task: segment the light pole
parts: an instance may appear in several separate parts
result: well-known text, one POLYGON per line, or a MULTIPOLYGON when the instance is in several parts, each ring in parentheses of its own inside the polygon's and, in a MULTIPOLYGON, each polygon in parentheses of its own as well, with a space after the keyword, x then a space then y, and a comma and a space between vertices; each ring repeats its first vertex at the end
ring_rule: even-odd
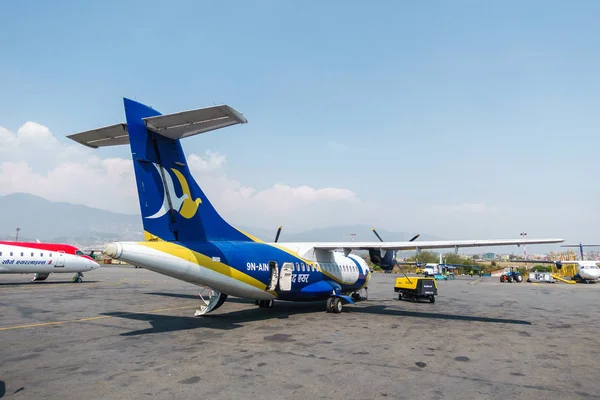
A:
MULTIPOLYGON (((523 245, 524 249, 524 260, 527 261, 526 245, 525 244, 523 245)), ((524 232, 521 232, 520 234, 523 240, 524 238, 525 240, 525 236, 528 234, 524 232)), ((526 271, 528 271, 528 266, 526 262, 525 265, 526 271)))
POLYGON ((19 231, 22 229, 18 227, 16 229, 16 241, 18 241, 19 231))

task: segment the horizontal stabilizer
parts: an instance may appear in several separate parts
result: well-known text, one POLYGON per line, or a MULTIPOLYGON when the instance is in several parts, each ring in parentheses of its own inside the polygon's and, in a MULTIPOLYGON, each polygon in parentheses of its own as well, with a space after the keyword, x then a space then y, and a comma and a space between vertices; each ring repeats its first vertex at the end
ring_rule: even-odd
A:
MULTIPOLYGON (((220 105, 205 108, 164 115, 142 118, 148 130, 174 140, 180 139, 237 124, 247 123, 247 119, 234 109, 226 105, 220 105)), ((66 136, 79 143, 92 148, 129 144, 128 128, 126 124, 122 123, 66 136)))
POLYGON ((145 118, 143 119, 148 129, 156 133, 171 139, 180 139, 233 125, 247 122, 246 118, 242 116, 239 112, 226 105, 220 105, 211 107, 171 114, 145 118))
POLYGON ((129 138, 126 124, 121 123, 113 125, 70 135, 67 137, 79 143, 92 148, 129 144, 129 138))

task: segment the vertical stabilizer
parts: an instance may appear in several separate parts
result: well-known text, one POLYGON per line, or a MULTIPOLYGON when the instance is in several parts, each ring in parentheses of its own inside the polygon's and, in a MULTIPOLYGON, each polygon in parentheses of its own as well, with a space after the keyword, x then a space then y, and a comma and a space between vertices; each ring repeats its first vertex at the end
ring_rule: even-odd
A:
MULTIPOLYGON (((192 241, 250 241, 254 239, 231 226, 218 214, 190 173, 188 165, 179 138, 170 138, 168 133, 160 134, 149 128, 148 118, 162 115, 150 107, 129 99, 124 99, 124 104, 130 145, 135 174, 139 200, 146 240, 157 240, 187 242, 192 241)), ((191 134, 201 133, 200 128, 194 128, 199 131, 191 134)), ((178 125, 173 129, 181 129, 178 125)))

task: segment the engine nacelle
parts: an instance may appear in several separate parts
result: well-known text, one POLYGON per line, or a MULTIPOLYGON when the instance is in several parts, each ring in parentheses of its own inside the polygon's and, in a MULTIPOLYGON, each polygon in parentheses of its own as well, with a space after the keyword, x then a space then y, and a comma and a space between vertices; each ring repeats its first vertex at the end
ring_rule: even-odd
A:
POLYGON ((386 251, 382 257, 381 254, 381 250, 377 249, 369 249, 369 256, 371 261, 374 265, 378 266, 387 272, 391 272, 396 264, 394 257, 394 252, 391 250, 386 251))

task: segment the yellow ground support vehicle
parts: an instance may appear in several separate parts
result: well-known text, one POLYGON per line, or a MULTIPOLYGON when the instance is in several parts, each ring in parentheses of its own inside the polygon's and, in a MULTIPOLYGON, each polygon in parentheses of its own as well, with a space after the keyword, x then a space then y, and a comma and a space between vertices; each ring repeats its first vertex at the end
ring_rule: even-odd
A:
POLYGON ((409 299, 413 302, 417 302, 418 299, 423 298, 427 298, 431 303, 435 303, 435 297, 437 294, 437 286, 435 278, 431 277, 409 277, 408 276, 396 278, 394 290, 399 294, 399 301, 404 298, 409 299))

